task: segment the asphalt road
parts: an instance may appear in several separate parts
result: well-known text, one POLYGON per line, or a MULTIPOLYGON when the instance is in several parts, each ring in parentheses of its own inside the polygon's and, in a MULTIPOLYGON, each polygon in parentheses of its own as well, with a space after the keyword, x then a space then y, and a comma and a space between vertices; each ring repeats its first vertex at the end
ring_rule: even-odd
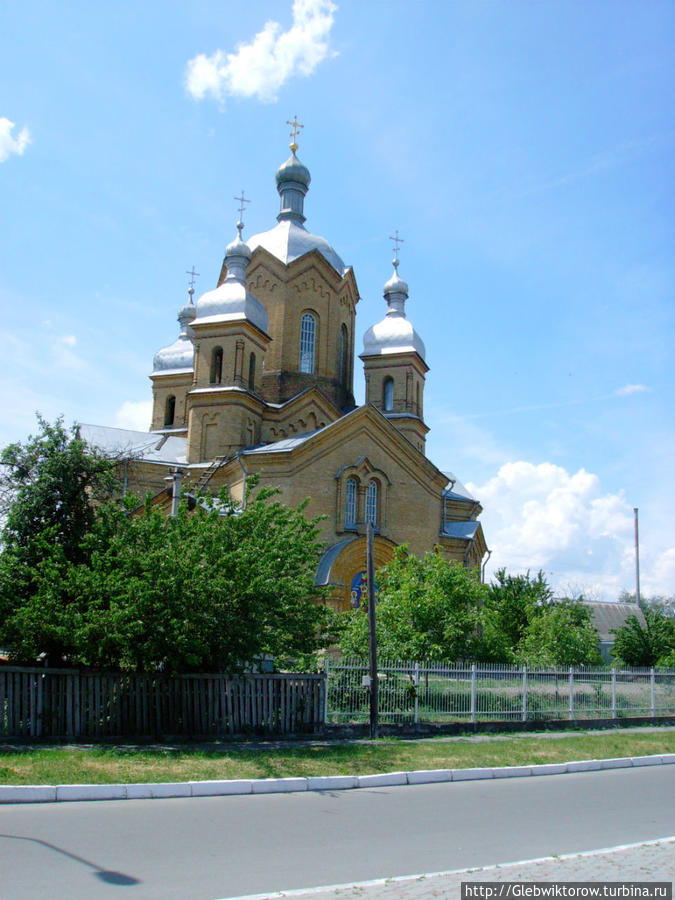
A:
POLYGON ((0 807, 0 900, 90 900, 122 898, 201 900, 483 865, 579 851, 655 839, 675 834, 675 765, 590 773, 332 792, 135 801, 78 802, 0 807))

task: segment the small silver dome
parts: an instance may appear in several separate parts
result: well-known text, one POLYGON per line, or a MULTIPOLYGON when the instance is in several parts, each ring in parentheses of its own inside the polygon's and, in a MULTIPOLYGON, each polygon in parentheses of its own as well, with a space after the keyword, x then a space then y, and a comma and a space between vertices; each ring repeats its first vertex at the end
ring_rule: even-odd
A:
POLYGON ((311 182, 311 177, 308 168, 301 162, 293 151, 291 156, 279 167, 276 173, 276 182, 279 187, 285 182, 293 182, 301 184, 308 188, 311 182))
POLYGON ((408 284, 398 276, 398 259, 394 259, 394 273, 384 286, 384 296, 389 308, 384 319, 367 330, 364 336, 364 347, 361 357, 410 352, 416 352, 424 361, 426 353, 425 345, 406 316, 405 303, 408 298, 408 284))
POLYGON ((179 310, 178 318, 181 328, 179 336, 174 343, 158 351, 153 358, 153 374, 171 372, 192 371, 194 363, 194 346, 191 339, 192 331, 189 324, 195 319, 196 311, 190 295, 190 301, 179 310))
POLYGON ((225 259, 227 267, 227 275, 223 283, 215 289, 202 295, 196 305, 196 318, 201 321, 209 320, 232 321, 247 320, 266 333, 268 329, 268 317, 264 306, 247 290, 245 280, 247 267, 251 257, 251 250, 241 238, 242 223, 238 222, 238 237, 226 248, 225 259))

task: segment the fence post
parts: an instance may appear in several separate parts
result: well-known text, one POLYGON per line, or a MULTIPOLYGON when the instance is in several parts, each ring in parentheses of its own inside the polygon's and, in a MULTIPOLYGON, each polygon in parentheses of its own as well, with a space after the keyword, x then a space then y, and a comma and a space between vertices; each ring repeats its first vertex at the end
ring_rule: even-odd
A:
POLYGON ((527 666, 524 664, 522 672, 522 720, 524 723, 527 719, 527 689, 528 685, 527 672, 527 666))
POLYGON ((612 689, 612 718, 615 719, 617 718, 616 687, 616 669, 612 666, 612 689))
POLYGON ((471 722, 475 724, 476 718, 476 665, 472 663, 471 672, 471 722))
POLYGON ((330 667, 330 661, 329 657, 326 657, 324 665, 325 678, 324 679, 324 695, 323 699, 324 703, 323 716, 323 721, 326 726, 328 722, 328 690, 330 667))
POLYGON ((415 665, 414 682, 415 686, 414 709, 414 724, 417 725, 419 720, 419 662, 416 662, 415 665))
POLYGON ((569 719, 574 721, 574 672, 573 667, 569 666, 569 719))
POLYGON ((650 682, 651 704, 651 716, 655 717, 656 713, 655 702, 655 671, 653 667, 650 670, 650 682))

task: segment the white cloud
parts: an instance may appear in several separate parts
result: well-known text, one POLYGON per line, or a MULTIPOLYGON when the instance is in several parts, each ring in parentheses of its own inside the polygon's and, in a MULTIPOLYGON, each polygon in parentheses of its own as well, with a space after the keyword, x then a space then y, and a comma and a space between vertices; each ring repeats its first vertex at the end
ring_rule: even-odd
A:
POLYGON ((77 337, 71 334, 57 337, 51 344, 51 349, 54 365, 60 368, 68 370, 82 370, 87 368, 87 364, 84 359, 77 355, 74 351, 77 344, 77 337))
POLYGON ((0 162, 4 162, 12 154, 22 155, 27 146, 31 140, 27 127, 22 128, 15 138, 11 134, 15 124, 5 117, 0 117, 0 162))
POLYGON ((614 391, 614 396, 620 397, 629 396, 636 393, 648 392, 650 390, 647 386, 640 384, 628 384, 614 391))
POLYGON ((152 401, 125 401, 115 415, 115 424, 117 427, 140 431, 148 431, 150 427, 152 416, 152 401))
POLYGON ((603 493, 598 476, 583 469, 573 474, 561 467, 550 463, 533 464, 525 461, 504 464, 495 476, 482 485, 468 484, 469 490, 480 499, 484 509, 481 517, 489 546, 493 552, 490 561, 490 572, 504 565, 509 571, 545 570, 554 586, 577 585, 589 595, 615 600, 621 589, 630 583, 633 560, 632 528, 633 524, 632 510, 622 494, 603 493))
POLYGON ((307 76, 312 73, 319 63, 329 55, 334 55, 329 47, 328 39, 337 7, 329 0, 294 0, 292 9, 293 23, 289 30, 283 32, 279 23, 270 19, 249 43, 240 43, 233 54, 218 49, 211 55, 199 54, 187 63, 186 88, 195 99, 202 99, 208 94, 222 101, 226 96, 255 97, 264 102, 275 102, 279 90, 289 78, 296 74, 307 76))

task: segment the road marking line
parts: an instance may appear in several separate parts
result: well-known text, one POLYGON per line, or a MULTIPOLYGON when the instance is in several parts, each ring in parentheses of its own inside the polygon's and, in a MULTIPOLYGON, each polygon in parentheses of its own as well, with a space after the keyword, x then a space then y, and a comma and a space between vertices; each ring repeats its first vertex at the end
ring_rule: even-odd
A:
POLYGON ((283 900, 295 897, 308 897, 320 893, 351 889, 360 889, 387 885, 475 872, 485 872, 537 863, 575 859, 658 845, 664 843, 675 843, 675 836, 668 836, 657 839, 574 853, 528 859, 511 862, 436 872, 402 876, 395 876, 364 881, 329 885, 301 889, 224 897, 219 900, 283 900))

